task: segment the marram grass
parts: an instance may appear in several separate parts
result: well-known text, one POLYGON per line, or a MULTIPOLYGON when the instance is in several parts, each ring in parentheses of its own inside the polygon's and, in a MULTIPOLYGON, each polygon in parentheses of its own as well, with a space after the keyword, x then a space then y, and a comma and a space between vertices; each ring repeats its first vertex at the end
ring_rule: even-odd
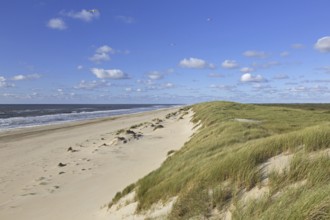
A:
POLYGON ((313 110, 306 108, 288 108, 284 106, 271 106, 251 105, 228 102, 211 102, 194 105, 190 107, 195 113, 193 121, 202 123, 202 127, 184 146, 165 161, 160 168, 152 172, 127 189, 120 193, 114 198, 113 203, 134 187, 138 204, 138 211, 146 210, 159 201, 165 201, 174 196, 179 196, 168 219, 176 219, 207 218, 213 215, 215 208, 220 212, 232 205, 236 205, 238 211, 233 212, 233 219, 329 219, 330 183, 330 160, 326 156, 308 159, 311 153, 330 148, 330 116, 324 108, 318 109, 313 106, 313 110), (249 190, 256 186, 260 186, 264 178, 259 167, 269 159, 283 153, 296 155, 291 162, 290 169, 282 174, 273 173, 269 175, 270 196, 243 206, 240 201, 241 190, 249 190), (303 180, 307 180, 307 184, 292 190, 288 186, 303 180), (243 123, 236 119, 249 119, 243 123), (285 208, 286 212, 280 211, 285 208))

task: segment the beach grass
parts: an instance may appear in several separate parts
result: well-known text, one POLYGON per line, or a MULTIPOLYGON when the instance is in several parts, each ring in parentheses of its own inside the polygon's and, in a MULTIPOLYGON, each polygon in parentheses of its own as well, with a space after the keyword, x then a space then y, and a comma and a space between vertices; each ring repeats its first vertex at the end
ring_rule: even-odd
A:
MULTIPOLYGON (((243 104, 228 102, 208 102, 194 105, 190 107, 195 113, 192 121, 203 124, 198 131, 183 147, 164 162, 161 167, 138 181, 130 190, 136 190, 136 199, 138 203, 137 211, 140 212, 148 209, 159 201, 165 202, 175 196, 179 196, 168 218, 175 219, 207 218, 214 215, 219 215, 233 205, 232 215, 233 219, 330 219, 330 162, 328 155, 316 156, 312 155, 330 148, 330 106, 318 108, 315 104, 312 111, 310 106, 296 107, 243 104), (259 168, 271 158, 282 154, 290 154, 294 155, 288 170, 281 173, 273 172, 266 176, 259 168), (241 201, 242 192, 248 191, 255 187, 261 187, 265 178, 269 180, 269 194, 257 200, 252 201, 246 204, 241 201), (289 187, 302 181, 307 181, 300 187, 289 187)), ((119 200, 124 193, 119 194, 114 198, 113 203, 119 200)))

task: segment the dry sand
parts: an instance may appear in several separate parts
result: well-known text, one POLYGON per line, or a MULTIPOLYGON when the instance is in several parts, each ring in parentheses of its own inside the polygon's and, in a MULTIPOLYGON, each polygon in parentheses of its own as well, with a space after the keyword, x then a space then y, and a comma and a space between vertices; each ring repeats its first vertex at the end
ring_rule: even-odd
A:
POLYGON ((3 133, 0 133, 0 219, 9 220, 24 220, 28 219, 39 220, 78 220, 107 219, 107 214, 101 211, 101 207, 111 201, 112 197, 126 186, 136 181, 140 178, 159 167, 166 158, 168 151, 180 149, 193 133, 193 125, 190 121, 192 113, 187 114, 181 120, 179 114, 166 120, 165 115, 178 109, 162 110, 83 122, 79 122, 25 129, 3 133), (128 129, 133 125, 150 122, 131 130, 131 133, 116 134, 119 129, 128 129), (151 123, 155 125, 160 124, 165 127, 154 130, 151 123), (163 122, 151 121, 157 117, 163 122))

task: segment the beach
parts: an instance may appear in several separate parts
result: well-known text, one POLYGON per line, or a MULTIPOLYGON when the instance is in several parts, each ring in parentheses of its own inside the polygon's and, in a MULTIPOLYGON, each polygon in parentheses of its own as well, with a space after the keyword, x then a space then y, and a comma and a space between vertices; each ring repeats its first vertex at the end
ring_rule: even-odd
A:
POLYGON ((159 167, 168 156, 168 152, 180 149, 193 133, 192 112, 184 114, 177 108, 172 108, 147 112, 79 122, 75 122, 9 131, 0 133, 0 219, 20 220, 27 219, 41 220, 48 219, 74 220, 108 219, 106 207, 116 193, 159 167), (175 112, 178 114, 168 114, 175 112))

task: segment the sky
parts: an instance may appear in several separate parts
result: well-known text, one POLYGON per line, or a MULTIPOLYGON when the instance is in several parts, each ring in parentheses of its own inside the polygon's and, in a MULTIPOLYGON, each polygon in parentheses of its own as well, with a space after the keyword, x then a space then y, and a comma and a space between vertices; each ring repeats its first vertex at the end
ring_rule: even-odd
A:
POLYGON ((222 100, 246 103, 310 103, 330 101, 330 0, 166 0, 2 0, 0 10, 0 104, 74 103, 91 104, 106 103, 168 103, 190 104, 207 101, 222 100))

